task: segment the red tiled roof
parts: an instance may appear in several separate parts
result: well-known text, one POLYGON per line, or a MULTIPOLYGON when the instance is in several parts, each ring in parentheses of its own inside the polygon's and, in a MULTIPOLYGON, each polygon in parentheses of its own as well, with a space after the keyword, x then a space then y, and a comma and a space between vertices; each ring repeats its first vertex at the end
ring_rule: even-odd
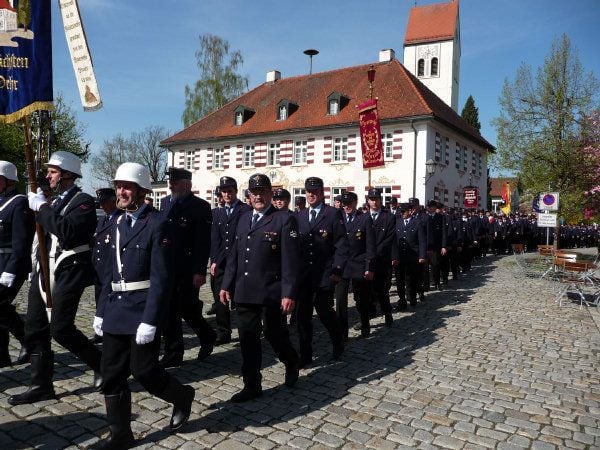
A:
POLYGON ((444 3, 413 7, 410 12, 404 41, 405 45, 444 40, 453 39, 457 28, 458 18, 459 4, 458 0, 444 3))
POLYGON ((518 186, 518 178, 490 178, 490 182, 491 186, 490 195, 492 197, 502 197, 502 190, 505 182, 509 182, 510 187, 512 193, 518 186))
MULTIPOLYGON (((358 126, 358 114, 356 106, 365 100, 369 92, 367 74, 369 68, 367 64, 319 73, 280 79, 272 83, 264 83, 163 141, 163 145, 200 140, 210 140, 322 128, 342 126, 358 126), (327 115, 327 97, 335 91, 347 97, 350 102, 336 115, 327 115), (298 105, 298 109, 281 122, 276 120, 277 105, 283 98, 298 105), (241 105, 256 112, 240 126, 234 125, 234 110, 241 105)), ((373 94, 379 98, 378 111, 381 122, 427 116, 437 119, 481 145, 493 151, 494 147, 480 135, 479 131, 471 126, 396 60, 374 64, 376 71, 373 94)))
POLYGON ((16 12, 16 9, 12 8, 8 0, 0 0, 0 9, 7 9, 11 11, 16 12))

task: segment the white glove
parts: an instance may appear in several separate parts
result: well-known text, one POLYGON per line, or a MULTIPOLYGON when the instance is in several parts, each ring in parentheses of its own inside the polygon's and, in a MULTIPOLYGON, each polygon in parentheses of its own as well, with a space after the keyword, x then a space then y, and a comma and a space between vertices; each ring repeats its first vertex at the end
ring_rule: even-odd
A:
POLYGON ((0 284, 1 284, 9 288, 12 287, 13 284, 16 277, 16 275, 11 273, 6 272, 2 272, 0 276, 0 284))
POLYGON ((140 323, 137 330, 136 337, 136 344, 141 345, 147 344, 153 341, 156 331, 156 327, 145 323, 140 323))
POLYGON ((103 322, 103 318, 102 318, 95 316, 93 322, 93 327, 95 334, 99 336, 103 336, 102 326, 103 322))
POLYGON ((39 187, 34 195, 31 191, 28 195, 29 206, 32 210, 37 212, 44 204, 47 204, 47 200, 42 190, 39 187))

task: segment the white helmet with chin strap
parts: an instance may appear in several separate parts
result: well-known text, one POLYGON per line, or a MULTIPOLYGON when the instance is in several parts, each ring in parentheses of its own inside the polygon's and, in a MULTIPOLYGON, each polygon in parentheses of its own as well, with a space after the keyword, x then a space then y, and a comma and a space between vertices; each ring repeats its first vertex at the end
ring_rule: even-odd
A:
POLYGON ((17 169, 15 165, 7 161, 0 161, 0 176, 4 176, 7 180, 18 181, 17 169))
POLYGON ((65 151, 57 151, 52 154, 49 160, 45 165, 48 166, 53 166, 57 167, 62 170, 70 172, 80 177, 82 176, 81 169, 81 161, 79 157, 72 153, 65 151))
POLYGON ((117 170, 113 182, 122 181, 128 181, 136 184, 147 191, 152 192, 152 188, 151 183, 149 169, 145 166, 141 164, 133 162, 127 162, 120 165, 117 170))

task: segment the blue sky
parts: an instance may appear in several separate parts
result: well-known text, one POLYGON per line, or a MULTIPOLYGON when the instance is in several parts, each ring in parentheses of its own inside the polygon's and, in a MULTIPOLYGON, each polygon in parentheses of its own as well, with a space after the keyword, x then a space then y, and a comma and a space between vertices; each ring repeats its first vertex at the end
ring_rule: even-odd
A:
MULTIPOLYGON (((175 132, 182 128, 181 116, 184 106, 184 86, 192 83, 199 77, 194 54, 198 47, 200 35, 207 33, 218 35, 229 41, 231 49, 240 50, 245 60, 240 73, 248 76, 250 89, 264 82, 266 71, 277 69, 286 77, 308 73, 309 61, 302 51, 313 47, 321 52, 313 59, 313 72, 368 63, 377 61, 379 49, 393 48, 402 62, 404 35, 412 0, 278 0, 127 0, 78 0, 104 106, 100 111, 88 113, 82 111, 57 3, 52 0, 54 91, 61 92, 84 125, 93 150, 98 150, 104 141, 120 133, 127 135, 151 125, 160 125, 175 132)), ((600 78, 600 26, 600 0, 460 0, 460 10, 462 55, 461 59, 459 111, 469 95, 473 95, 479 110, 482 133, 491 143, 496 143, 496 133, 490 122, 499 114, 498 98, 505 78, 513 80, 519 65, 524 62, 535 68, 542 65, 554 39, 566 32, 577 51, 584 68, 600 78)), ((418 5, 436 2, 419 0, 418 5)))

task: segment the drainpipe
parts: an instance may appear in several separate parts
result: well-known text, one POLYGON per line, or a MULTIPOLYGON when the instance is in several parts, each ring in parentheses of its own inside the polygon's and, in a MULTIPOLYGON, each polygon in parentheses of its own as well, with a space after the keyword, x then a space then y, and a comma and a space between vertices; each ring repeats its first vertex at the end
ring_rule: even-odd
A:
POLYGON ((414 146, 413 167, 413 176, 412 197, 416 197, 416 184, 417 162, 417 131, 415 127, 414 128, 414 123, 412 120, 410 123, 412 129, 414 133, 414 146))

